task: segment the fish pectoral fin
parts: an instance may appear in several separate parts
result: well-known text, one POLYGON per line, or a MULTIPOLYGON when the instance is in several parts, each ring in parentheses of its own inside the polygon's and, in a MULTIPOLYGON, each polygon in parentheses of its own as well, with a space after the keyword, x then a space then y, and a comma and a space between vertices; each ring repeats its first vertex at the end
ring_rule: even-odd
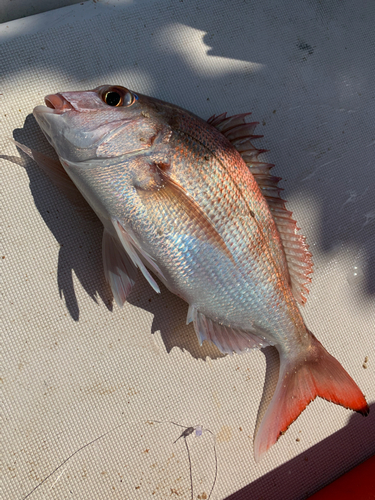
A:
POLYGON ((144 259, 153 271, 160 276, 164 278, 163 274, 160 269, 150 256, 141 248, 134 236, 130 234, 130 232, 125 230, 123 226, 119 220, 112 218, 112 222, 121 243, 135 267, 139 268, 146 279, 154 290, 158 293, 160 293, 160 289, 158 285, 147 269, 143 261, 144 259))
POLYGON ((197 335, 200 346, 205 339, 211 342, 223 353, 228 354, 238 353, 238 354, 246 352, 251 349, 259 349, 270 345, 265 339, 251 332, 241 330, 222 325, 212 320, 200 312, 192 305, 190 304, 187 319, 187 324, 193 321, 195 331, 197 335))
MULTIPOLYGON (((204 210, 179 182, 171 177, 169 172, 170 164, 159 161, 152 161, 146 164, 147 171, 144 164, 138 171, 138 177, 134 181, 134 185, 145 206, 149 207, 150 212, 158 204, 169 207, 170 211, 176 214, 180 221, 184 220, 187 225, 197 239, 208 241, 213 246, 220 250, 225 256, 235 264, 233 256, 224 239, 220 234, 213 223, 207 215, 204 210)), ((179 227, 182 228, 183 224, 179 227)))
POLYGON ((91 220, 97 217, 66 172, 60 161, 49 157, 18 142, 12 139, 10 139, 14 144, 32 159, 33 159, 45 174, 49 177, 51 181, 78 210, 81 215, 91 220))
POLYGON ((105 278, 110 286, 115 300, 118 306, 122 307, 131 291, 137 276, 137 268, 124 249, 117 237, 113 237, 105 228, 104 230, 102 244, 102 255, 105 278))

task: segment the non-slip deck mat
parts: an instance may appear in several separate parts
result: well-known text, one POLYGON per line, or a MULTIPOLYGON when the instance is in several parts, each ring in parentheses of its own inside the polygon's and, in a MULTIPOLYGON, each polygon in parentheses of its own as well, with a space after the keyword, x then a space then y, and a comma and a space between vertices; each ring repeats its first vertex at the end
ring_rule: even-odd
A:
POLYGON ((150 1, 87 3, 9 23, 0 27, 1 285, 3 416, 3 498, 100 499, 197 498, 204 499, 302 499, 375 452, 375 57, 375 7, 372 2, 329 1, 150 1), (222 356, 212 346, 199 347, 192 326, 184 325, 188 306, 164 288, 158 296, 141 277, 123 310, 114 305, 104 278, 101 260, 101 223, 81 217, 31 160, 8 141, 9 137, 47 154, 52 152, 31 114, 46 94, 67 90, 89 89, 104 83, 118 84, 182 106, 205 118, 226 111, 230 114, 251 111, 263 136, 256 145, 269 150, 262 158, 276 164, 274 174, 283 177, 284 195, 310 245, 314 260, 313 284, 303 314, 309 328, 361 386, 372 409, 367 419, 320 399, 313 402, 259 464, 254 463, 252 445, 260 401, 265 401, 277 371, 277 357, 271 348, 239 356, 222 356), (185 428, 196 428, 175 442, 185 428))

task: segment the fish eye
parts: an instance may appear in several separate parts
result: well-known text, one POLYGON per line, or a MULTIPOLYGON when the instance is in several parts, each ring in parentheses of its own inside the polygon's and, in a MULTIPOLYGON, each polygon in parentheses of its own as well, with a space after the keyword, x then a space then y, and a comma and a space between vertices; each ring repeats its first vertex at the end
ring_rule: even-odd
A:
POLYGON ((118 107, 123 106, 127 107, 133 104, 135 99, 132 93, 126 89, 121 87, 114 87, 110 88, 107 88, 105 92, 103 93, 102 98, 104 102, 108 105, 112 107, 118 107))
POLYGON ((111 106, 117 107, 118 106, 121 104, 122 98, 120 94, 116 92, 110 91, 111 92, 106 92, 104 99, 105 103, 111 106))

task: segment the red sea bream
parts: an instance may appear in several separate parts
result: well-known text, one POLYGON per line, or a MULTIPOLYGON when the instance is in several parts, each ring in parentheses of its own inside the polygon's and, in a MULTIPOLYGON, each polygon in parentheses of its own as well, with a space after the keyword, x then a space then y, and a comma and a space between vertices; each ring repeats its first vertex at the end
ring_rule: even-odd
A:
MULTIPOLYGON (((367 415, 368 406, 361 391, 339 362, 329 354, 305 325, 298 304, 305 303, 312 262, 304 237, 298 234, 296 225, 279 194, 278 179, 270 174, 271 165, 259 161, 260 151, 252 145, 255 123, 246 123, 246 114, 229 117, 225 114, 212 117, 207 122, 179 107, 131 91, 121 86, 102 86, 90 91, 66 92, 46 96, 45 105, 34 108, 34 116, 49 141, 55 149, 66 172, 103 223, 103 259, 105 275, 118 305, 123 305, 133 286, 138 267, 155 291, 160 292, 154 274, 169 290, 188 302, 187 322, 193 322, 199 341, 210 340, 225 354, 274 345, 280 354, 280 372, 276 389, 258 430, 254 445, 255 459, 259 459, 316 396, 367 415)), ((51 162, 51 175, 60 178, 59 169, 51 162)))

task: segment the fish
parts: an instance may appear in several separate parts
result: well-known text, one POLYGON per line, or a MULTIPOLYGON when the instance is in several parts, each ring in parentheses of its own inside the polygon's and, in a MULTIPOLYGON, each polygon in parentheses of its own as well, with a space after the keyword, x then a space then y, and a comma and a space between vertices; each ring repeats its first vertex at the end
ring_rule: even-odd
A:
POLYGON ((226 113, 213 116, 206 121, 186 110, 158 99, 139 94, 120 85, 102 85, 92 90, 63 92, 45 96, 45 105, 36 106, 32 114, 57 154, 61 164, 24 148, 69 196, 77 188, 103 224, 102 250, 104 273, 117 304, 122 307, 132 290, 139 269, 154 291, 161 292, 157 279, 187 303, 187 324, 192 322, 200 344, 209 340, 224 354, 243 353, 273 345, 278 350, 280 360, 279 377, 274 393, 261 421, 254 440, 254 455, 257 463, 316 396, 366 415, 370 412, 366 400, 359 387, 338 361, 330 355, 305 324, 300 308, 306 301, 313 268, 311 253, 281 195, 280 178, 271 175, 272 164, 262 162, 260 156, 265 151, 254 147, 256 122, 248 122, 249 112, 228 117, 226 113))

